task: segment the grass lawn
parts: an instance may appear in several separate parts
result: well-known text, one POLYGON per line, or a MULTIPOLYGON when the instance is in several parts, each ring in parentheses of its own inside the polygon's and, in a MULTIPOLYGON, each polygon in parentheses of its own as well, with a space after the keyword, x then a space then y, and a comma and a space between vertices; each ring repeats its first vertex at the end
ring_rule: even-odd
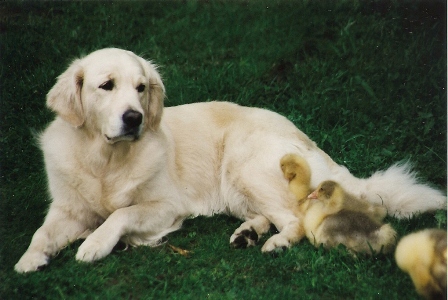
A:
MULTIPOLYGON (((288 117, 339 163, 344 164, 357 176, 366 176, 397 161, 411 160, 423 179, 446 191, 446 139, 447 117, 446 76, 446 2, 442 1, 237 1, 101 2, 0 2, 1 63, 0 156, 1 172, 0 203, 0 299, 347 299, 418 299, 409 277, 398 269, 392 255, 354 259, 342 249, 327 251, 314 248, 305 240, 288 250, 271 255, 262 254, 260 250, 268 235, 255 248, 236 250, 229 247, 229 237, 242 221, 227 216, 201 217, 185 221, 183 229, 168 236, 169 244, 192 252, 187 258, 166 245, 156 248, 141 247, 124 250, 118 248, 103 260, 89 265, 77 263, 74 258, 80 241, 62 250, 43 271, 25 275, 15 274, 13 267, 28 246, 33 233, 42 223, 49 203, 42 157, 32 135, 43 129, 54 116, 45 107, 45 95, 73 58, 100 48, 113 46, 127 49, 142 55, 160 65, 168 96, 166 106, 218 99, 271 109, 288 117)), ((427 227, 446 228, 446 211, 441 211, 404 220, 387 217, 400 236, 427 227)))

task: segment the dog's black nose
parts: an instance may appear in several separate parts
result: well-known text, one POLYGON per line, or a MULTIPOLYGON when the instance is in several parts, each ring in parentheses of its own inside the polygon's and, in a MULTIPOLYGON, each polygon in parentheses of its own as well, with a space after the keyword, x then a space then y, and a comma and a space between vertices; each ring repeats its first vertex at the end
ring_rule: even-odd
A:
POLYGON ((134 128, 140 126, 140 125, 142 122, 142 115, 140 112, 133 110, 128 110, 123 114, 122 119, 124 124, 129 128, 134 128))

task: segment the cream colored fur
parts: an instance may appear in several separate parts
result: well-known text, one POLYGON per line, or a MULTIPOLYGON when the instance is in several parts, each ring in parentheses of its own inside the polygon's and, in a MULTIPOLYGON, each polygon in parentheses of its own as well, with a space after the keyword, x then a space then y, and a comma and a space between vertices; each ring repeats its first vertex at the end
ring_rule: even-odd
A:
POLYGON ((118 49, 102 49, 73 62, 59 78, 47 97, 47 106, 58 115, 40 137, 52 201, 43 225, 36 231, 29 247, 14 268, 19 272, 33 271, 48 263, 49 258, 69 243, 79 238, 86 238, 77 252, 76 260, 90 262, 106 257, 120 239, 132 245, 156 245, 164 235, 179 228, 183 220, 191 216, 227 213, 246 221, 231 236, 231 243, 244 229, 252 229, 262 236, 272 222, 280 232, 267 240, 261 251, 271 251, 278 247, 288 247, 302 237, 298 233, 300 222, 291 209, 294 198, 279 166, 280 158, 287 153, 296 153, 306 159, 312 171, 311 187, 327 179, 334 179, 349 186, 357 186, 356 194, 376 203, 381 199, 392 211, 406 217, 414 212, 446 207, 446 199, 441 192, 414 182, 411 176, 399 170, 393 174, 400 178, 393 191, 408 191, 416 188, 425 194, 406 195, 405 200, 399 193, 388 195, 391 181, 382 182, 380 173, 373 182, 354 178, 346 168, 338 165, 287 119, 273 112, 261 109, 244 107, 229 103, 216 102, 185 105, 163 109, 165 88, 154 65, 131 52, 118 49), (136 136, 127 136, 123 130, 123 113, 130 109, 143 114, 143 121, 136 136), (100 88, 109 80, 115 84, 111 90, 100 88), (144 91, 138 92, 139 85, 145 85, 144 91))

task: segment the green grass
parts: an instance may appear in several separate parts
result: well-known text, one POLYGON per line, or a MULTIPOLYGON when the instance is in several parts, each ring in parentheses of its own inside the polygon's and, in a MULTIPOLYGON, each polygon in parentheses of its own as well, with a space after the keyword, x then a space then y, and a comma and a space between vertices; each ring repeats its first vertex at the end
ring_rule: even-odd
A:
MULTIPOLYGON (((393 256, 354 259, 341 249, 329 251, 314 248, 306 241, 275 255, 262 255, 260 249, 268 234, 257 247, 245 250, 232 250, 228 244, 229 237, 241 221, 225 216, 187 220, 181 230, 168 236, 170 244, 192 252, 188 258, 174 252, 167 245, 156 248, 140 247, 114 252, 103 260, 90 265, 77 263, 74 257, 80 243, 75 243, 60 252, 43 271, 19 276, 12 268, 28 246, 33 233, 41 224, 49 203, 41 154, 35 144, 33 133, 43 129, 54 116, 45 108, 45 95, 73 58, 100 48, 112 46, 129 49, 158 63, 167 89, 167 106, 218 99, 271 109, 288 117, 339 163, 345 164, 356 176, 366 176, 397 161, 410 159, 423 178, 446 191, 446 66, 446 4, 441 1, 424 2, 348 1, 207 1, 58 3, 54 2, 4 2, 0 4, 1 61, 0 160, 1 167, 0 204, 0 299, 136 299, 292 299, 418 299, 410 279, 396 267, 393 256)), ((402 220, 387 218, 401 235, 426 227, 446 227, 446 211, 402 220)))

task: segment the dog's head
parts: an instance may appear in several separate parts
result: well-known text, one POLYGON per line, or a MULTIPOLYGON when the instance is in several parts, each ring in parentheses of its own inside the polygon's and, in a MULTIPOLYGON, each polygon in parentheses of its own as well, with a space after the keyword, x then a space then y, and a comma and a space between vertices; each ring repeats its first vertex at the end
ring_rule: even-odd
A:
POLYGON ((129 51, 112 48, 108 48, 96 51, 83 58, 75 60, 64 73, 59 76, 57 82, 47 95, 47 106, 58 114, 61 118, 75 127, 84 127, 94 134, 101 134, 105 141, 111 144, 120 141, 132 141, 137 139, 145 129, 156 130, 159 126, 161 119, 165 94, 165 89, 160 76, 153 64, 129 51))

